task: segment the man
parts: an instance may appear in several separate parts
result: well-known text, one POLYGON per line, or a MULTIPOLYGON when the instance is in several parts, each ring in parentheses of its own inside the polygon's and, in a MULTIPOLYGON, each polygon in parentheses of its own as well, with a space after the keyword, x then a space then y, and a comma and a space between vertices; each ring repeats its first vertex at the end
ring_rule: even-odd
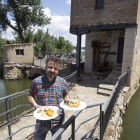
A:
MULTIPOLYGON (((61 112, 59 116, 54 119, 48 120, 47 121, 41 120, 37 120, 36 123, 34 135, 34 140, 45 140, 46 135, 50 129, 52 136, 59 128, 63 124, 64 120, 64 110, 58 106, 63 99, 66 100, 70 99, 70 97, 68 94, 68 89, 67 82, 62 78, 58 76, 57 75, 59 71, 60 62, 59 58, 53 57, 51 57, 47 59, 45 70, 46 70, 46 74, 37 78, 33 80, 29 93, 28 99, 31 104, 37 109, 37 108, 41 108, 43 106, 56 106, 60 108, 61 110, 61 112), (34 98, 36 94, 37 98, 37 100, 36 102, 34 98)), ((62 137, 58 138, 61 139, 61 138, 62 137)))

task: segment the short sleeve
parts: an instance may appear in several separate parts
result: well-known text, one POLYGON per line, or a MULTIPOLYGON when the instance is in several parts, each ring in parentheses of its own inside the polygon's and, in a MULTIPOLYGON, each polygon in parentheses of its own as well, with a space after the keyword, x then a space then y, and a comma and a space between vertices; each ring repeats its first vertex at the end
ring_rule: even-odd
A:
POLYGON ((29 95, 34 96, 37 94, 36 83, 34 79, 31 84, 30 90, 29 91, 29 95))

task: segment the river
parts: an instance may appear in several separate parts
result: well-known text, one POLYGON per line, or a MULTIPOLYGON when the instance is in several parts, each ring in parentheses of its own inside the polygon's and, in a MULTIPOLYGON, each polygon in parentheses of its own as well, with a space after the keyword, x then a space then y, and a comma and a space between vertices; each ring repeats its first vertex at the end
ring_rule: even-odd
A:
POLYGON ((140 88, 139 88, 136 93, 132 98, 130 101, 128 108, 127 107, 125 115, 123 115, 123 121, 122 128, 123 126, 123 131, 121 135, 120 140, 140 140, 140 88))
POLYGON ((2 75, 2 71, 0 68, 0 98, 13 94, 17 92, 18 92, 29 89, 30 88, 31 80, 32 79, 28 79, 16 80, 3 80, 2 75))

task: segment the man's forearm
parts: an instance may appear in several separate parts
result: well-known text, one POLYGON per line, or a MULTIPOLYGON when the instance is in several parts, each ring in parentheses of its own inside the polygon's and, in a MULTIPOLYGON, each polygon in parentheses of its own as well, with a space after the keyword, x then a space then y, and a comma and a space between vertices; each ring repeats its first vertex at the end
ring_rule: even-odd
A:
POLYGON ((35 107, 38 105, 34 99, 34 97, 30 95, 28 95, 28 99, 32 106, 35 107))

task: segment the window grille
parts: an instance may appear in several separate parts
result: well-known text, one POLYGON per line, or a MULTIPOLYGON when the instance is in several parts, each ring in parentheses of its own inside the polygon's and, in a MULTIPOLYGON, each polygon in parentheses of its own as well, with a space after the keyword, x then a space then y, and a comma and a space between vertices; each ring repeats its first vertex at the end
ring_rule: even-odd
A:
POLYGON ((16 55, 24 55, 24 50, 22 49, 18 50, 16 50, 16 55))

